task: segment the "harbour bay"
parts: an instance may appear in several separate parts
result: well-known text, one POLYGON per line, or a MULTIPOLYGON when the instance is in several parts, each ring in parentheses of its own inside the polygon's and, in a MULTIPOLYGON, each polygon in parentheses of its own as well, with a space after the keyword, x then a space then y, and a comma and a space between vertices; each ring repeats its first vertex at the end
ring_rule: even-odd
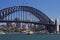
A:
POLYGON ((34 34, 30 35, 24 34, 4 34, 0 35, 0 40, 60 40, 60 34, 34 34))

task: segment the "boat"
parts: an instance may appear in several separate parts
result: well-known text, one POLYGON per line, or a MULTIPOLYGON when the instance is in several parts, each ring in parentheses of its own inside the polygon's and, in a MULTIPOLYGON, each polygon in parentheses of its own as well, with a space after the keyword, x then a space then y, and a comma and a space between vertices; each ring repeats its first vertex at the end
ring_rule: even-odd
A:
POLYGON ((23 34, 28 34, 29 35, 34 33, 31 31, 22 31, 23 34))
POLYGON ((6 34, 2 31, 0 31, 0 34, 6 34))

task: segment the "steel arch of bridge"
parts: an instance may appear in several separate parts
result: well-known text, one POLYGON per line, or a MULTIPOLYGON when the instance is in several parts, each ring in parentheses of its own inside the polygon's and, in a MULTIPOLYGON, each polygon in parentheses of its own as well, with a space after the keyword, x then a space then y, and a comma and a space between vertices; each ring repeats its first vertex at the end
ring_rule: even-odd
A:
POLYGON ((44 13, 37 9, 29 6, 12 6, 14 7, 10 7, 0 10, 0 20, 2 20, 9 15, 15 12, 20 11, 25 11, 30 12, 40 20, 40 22, 45 23, 50 23, 48 22, 52 23, 52 20, 51 22, 50 18, 47 17, 44 13))

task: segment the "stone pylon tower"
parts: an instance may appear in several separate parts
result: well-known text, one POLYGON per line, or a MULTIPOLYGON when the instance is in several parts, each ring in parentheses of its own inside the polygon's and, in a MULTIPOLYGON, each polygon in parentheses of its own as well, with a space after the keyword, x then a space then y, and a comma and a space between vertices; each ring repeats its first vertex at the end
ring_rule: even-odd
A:
POLYGON ((59 34, 59 23, 58 19, 59 18, 55 19, 56 31, 57 34, 59 34))

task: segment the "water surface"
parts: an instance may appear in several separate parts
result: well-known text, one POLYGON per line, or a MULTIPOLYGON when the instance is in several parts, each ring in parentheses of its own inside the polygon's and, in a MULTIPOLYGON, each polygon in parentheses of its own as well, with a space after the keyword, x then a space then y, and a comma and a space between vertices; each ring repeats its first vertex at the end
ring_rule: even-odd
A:
POLYGON ((0 40, 60 40, 60 34, 35 34, 31 35, 23 34, 5 34, 3 35, 4 34, 0 35, 0 40))

